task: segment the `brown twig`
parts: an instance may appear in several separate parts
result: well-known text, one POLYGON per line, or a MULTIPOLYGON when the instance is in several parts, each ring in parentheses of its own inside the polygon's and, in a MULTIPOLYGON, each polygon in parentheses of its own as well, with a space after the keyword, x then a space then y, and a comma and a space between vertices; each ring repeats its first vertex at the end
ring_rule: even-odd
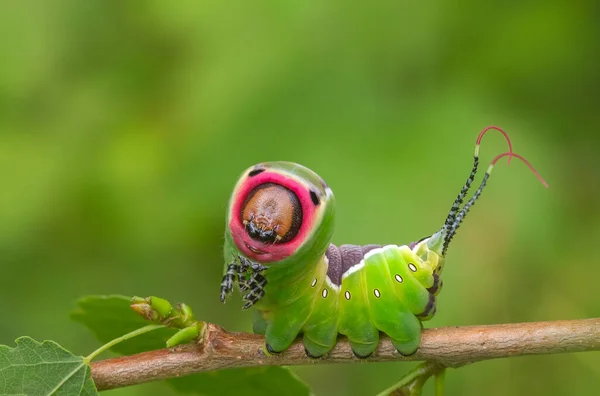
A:
POLYGON ((263 351, 264 340, 262 336, 243 333, 230 333, 215 325, 208 324, 204 339, 200 344, 190 344, 171 349, 164 349, 100 361, 92 364, 92 377, 98 389, 103 390, 138 384, 150 381, 187 375, 200 372, 227 368, 269 365, 300 365, 367 361, 374 362, 397 361, 432 360, 448 367, 454 367, 477 361, 526 355, 563 353, 600 350, 600 318, 580 320, 526 323, 427 329, 423 331, 421 346, 415 354, 409 357, 399 355, 387 337, 382 337, 379 347, 371 357, 362 360, 354 357, 346 339, 342 337, 332 351, 325 358, 313 359, 306 357, 301 341, 297 341, 287 350, 276 356, 267 356, 263 351))

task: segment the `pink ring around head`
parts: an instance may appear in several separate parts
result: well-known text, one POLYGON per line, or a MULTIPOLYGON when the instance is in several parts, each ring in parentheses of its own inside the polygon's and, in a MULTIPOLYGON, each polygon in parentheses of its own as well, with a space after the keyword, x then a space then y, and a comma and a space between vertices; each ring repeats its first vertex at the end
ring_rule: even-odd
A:
POLYGON ((305 241, 314 221, 316 209, 310 197, 309 187, 296 180, 278 172, 267 170, 257 175, 246 179, 235 192, 231 209, 229 227, 234 242, 239 250, 247 257, 261 263, 280 261, 292 255, 301 244, 305 241), (297 235, 290 241, 283 243, 268 244, 252 239, 246 231, 241 218, 242 206, 249 193, 256 187, 266 183, 274 183, 287 188, 295 194, 300 202, 303 214, 302 223, 297 235))

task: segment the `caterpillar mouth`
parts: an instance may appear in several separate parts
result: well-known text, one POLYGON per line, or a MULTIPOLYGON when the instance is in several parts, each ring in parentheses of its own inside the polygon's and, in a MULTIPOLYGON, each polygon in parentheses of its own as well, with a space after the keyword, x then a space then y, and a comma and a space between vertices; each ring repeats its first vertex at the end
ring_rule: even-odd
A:
POLYGON ((263 255, 268 253, 266 252, 265 252, 250 245, 246 242, 244 242, 245 246, 251 251, 255 254, 259 255, 263 255))

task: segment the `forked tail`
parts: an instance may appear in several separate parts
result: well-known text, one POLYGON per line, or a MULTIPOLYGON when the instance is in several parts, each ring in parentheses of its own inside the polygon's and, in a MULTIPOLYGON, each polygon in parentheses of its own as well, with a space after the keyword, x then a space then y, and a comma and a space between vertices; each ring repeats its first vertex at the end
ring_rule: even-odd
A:
POLYGON ((512 145, 508 136, 502 129, 494 126, 490 126, 482 130, 477 139, 475 147, 473 167, 470 174, 461 190, 456 198, 440 231, 432 236, 429 243, 430 248, 439 251, 439 249, 444 257, 451 241, 468 212, 480 196, 485 186, 495 164, 503 157, 508 156, 508 164, 512 157, 516 157, 525 163, 531 170, 545 187, 549 188, 546 182, 529 162, 522 156, 512 151, 512 145), (479 161, 479 147, 482 139, 486 132, 493 129, 501 132, 507 140, 509 151, 496 156, 491 162, 479 186, 473 195, 461 209, 461 206, 470 188, 478 169, 479 161))

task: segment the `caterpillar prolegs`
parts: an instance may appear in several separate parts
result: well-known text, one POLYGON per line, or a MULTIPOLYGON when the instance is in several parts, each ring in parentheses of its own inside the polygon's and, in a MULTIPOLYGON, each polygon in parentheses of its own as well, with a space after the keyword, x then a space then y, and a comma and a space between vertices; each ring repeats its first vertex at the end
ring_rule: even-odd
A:
POLYGON ((318 175, 304 166, 287 162, 272 162, 255 165, 244 172, 235 187, 229 204, 224 246, 225 264, 220 299, 224 301, 236 283, 244 296, 244 309, 256 305, 254 331, 265 335, 267 351, 274 353, 284 351, 300 333, 308 356, 317 357, 327 354, 335 345, 338 333, 347 336, 354 354, 366 358, 376 349, 381 331, 389 336, 397 350, 403 355, 412 355, 419 347, 422 322, 431 318, 436 312, 436 298, 442 286, 441 275, 445 255, 452 239, 469 210, 480 196, 497 161, 506 156, 519 158, 533 171, 543 184, 547 185, 527 160, 514 152, 507 134, 498 127, 488 127, 479 134, 475 147, 473 167, 464 185, 456 198, 440 230, 417 242, 406 245, 333 246, 330 242, 334 226, 335 200, 331 189, 318 175), (463 203, 478 171, 480 142, 485 133, 491 129, 499 131, 505 136, 510 149, 492 160, 477 190, 467 202, 463 203))

